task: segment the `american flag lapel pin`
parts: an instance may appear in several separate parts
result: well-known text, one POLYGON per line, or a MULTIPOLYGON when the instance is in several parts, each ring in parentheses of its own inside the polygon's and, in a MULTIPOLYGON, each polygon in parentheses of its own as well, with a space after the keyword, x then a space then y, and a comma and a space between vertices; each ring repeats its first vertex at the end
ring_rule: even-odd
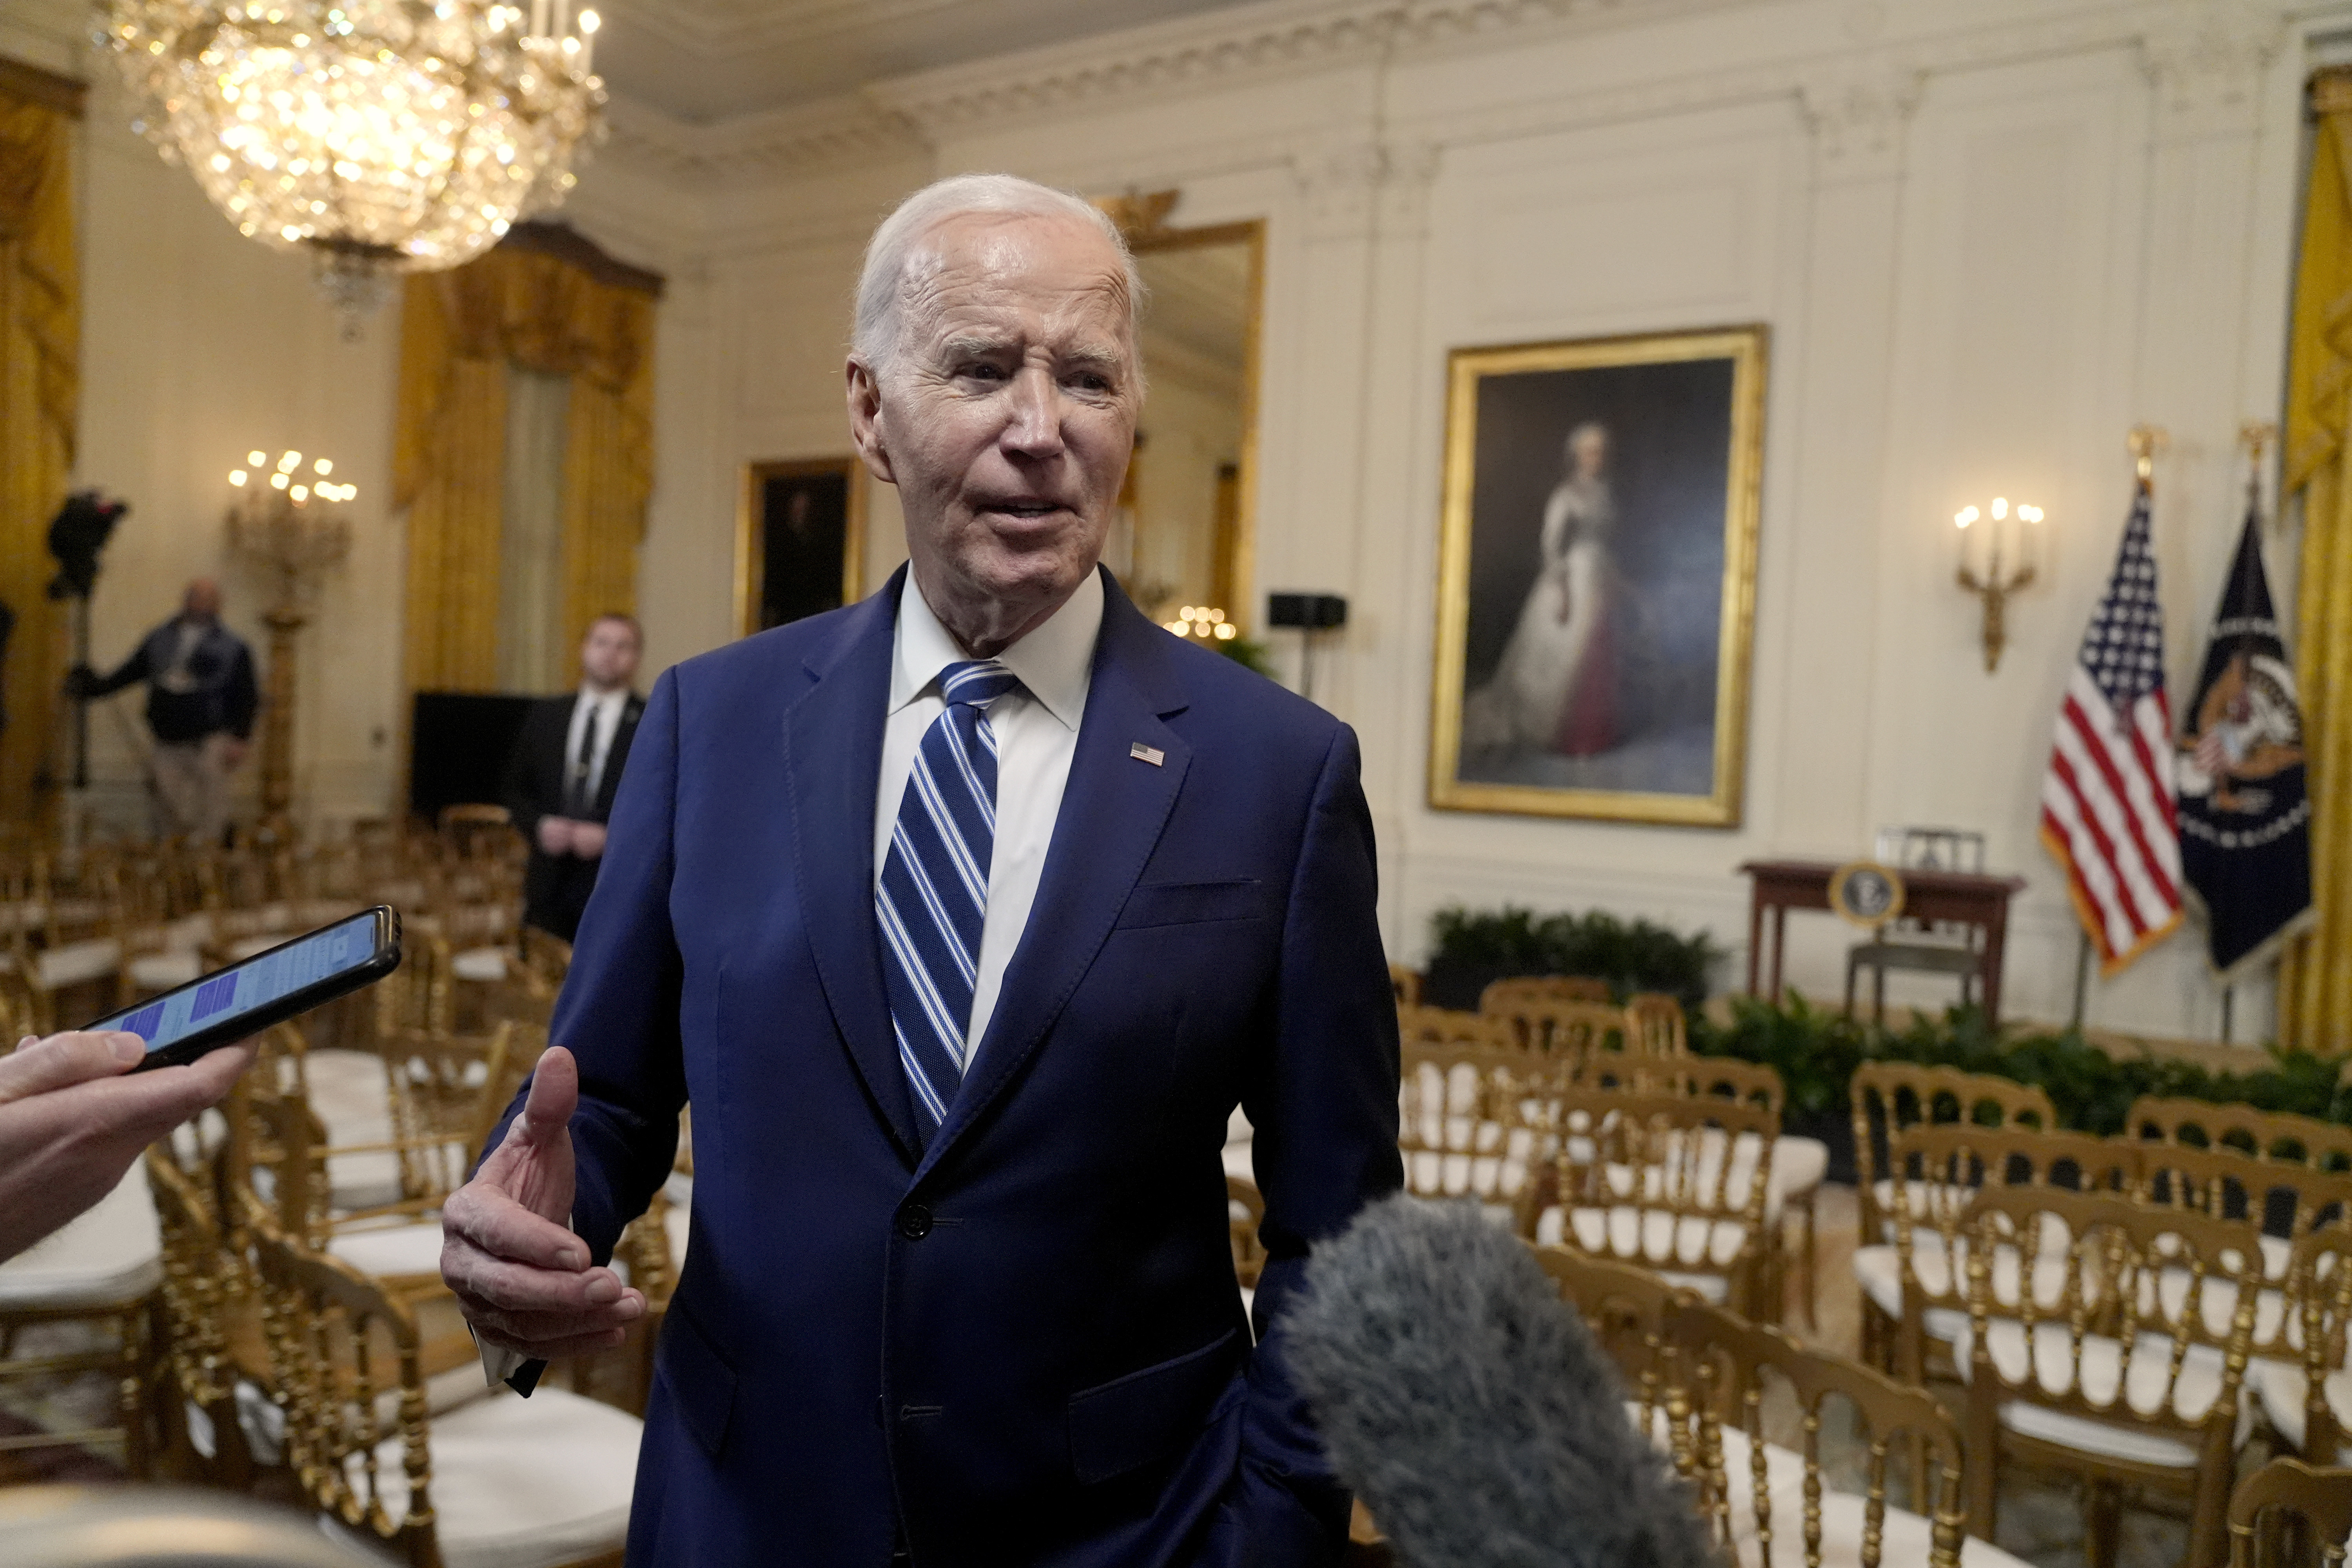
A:
POLYGON ((1164 752, 1138 741, 1131 743, 1129 756, 1156 767, 1164 765, 1164 752))

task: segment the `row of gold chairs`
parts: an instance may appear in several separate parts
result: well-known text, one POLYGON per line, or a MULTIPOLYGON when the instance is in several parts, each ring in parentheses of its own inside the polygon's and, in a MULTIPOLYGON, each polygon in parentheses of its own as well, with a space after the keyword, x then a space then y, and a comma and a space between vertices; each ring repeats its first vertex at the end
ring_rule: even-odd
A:
POLYGON ((2084 1482, 2090 1561, 2113 1563, 2122 1499, 2147 1489, 2179 1496, 2190 1510, 2191 1563, 2221 1562, 2234 1458, 2260 1421, 2311 1459, 2336 1463, 2352 1394, 2342 1367, 2352 1259, 2352 1131, 2308 1119, 2197 1101, 2145 1100, 2131 1107, 2123 1134, 2105 1138, 2058 1131, 2047 1097, 2029 1086, 1942 1070, 1874 1064, 1855 1077, 1854 1110, 1864 1226, 1853 1266, 1864 1294, 1865 1353, 1913 1385, 1941 1373, 1967 1384, 1967 1437, 1977 1469, 1968 1506, 1976 1530, 1990 1533, 2003 1460, 2070 1472, 2084 1482))
POLYGON ((1399 1138, 1408 1190, 1428 1196, 1475 1196, 1528 1239, 1559 1240, 1669 1270, 1711 1298, 1755 1315, 1776 1319, 1787 1259, 1780 1227, 1793 1186, 1805 1196, 1806 1300, 1812 1293, 1811 1200, 1827 1157, 1817 1143, 1806 1181, 1788 1181, 1793 1142, 1780 1132, 1785 1095, 1776 1072, 1756 1064, 1690 1056, 1683 1047, 1679 1007, 1666 997, 1649 1027, 1629 1009, 1587 1000, 1489 994, 1497 1010, 1474 1015, 1404 1005, 1399 1138))

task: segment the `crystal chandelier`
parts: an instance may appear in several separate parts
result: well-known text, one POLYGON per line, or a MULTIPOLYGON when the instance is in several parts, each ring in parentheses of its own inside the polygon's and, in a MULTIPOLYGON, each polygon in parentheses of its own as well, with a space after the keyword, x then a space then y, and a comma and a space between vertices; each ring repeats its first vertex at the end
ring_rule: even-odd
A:
POLYGON ((320 285, 352 323, 381 301, 396 273, 455 268, 488 249, 516 220, 557 205, 576 182, 571 164, 602 132, 603 82, 592 73, 596 13, 571 16, 571 0, 532 0, 530 7, 459 0, 99 0, 99 40, 114 53, 142 108, 137 126, 170 160, 185 163, 211 201, 247 236, 310 256, 320 285))

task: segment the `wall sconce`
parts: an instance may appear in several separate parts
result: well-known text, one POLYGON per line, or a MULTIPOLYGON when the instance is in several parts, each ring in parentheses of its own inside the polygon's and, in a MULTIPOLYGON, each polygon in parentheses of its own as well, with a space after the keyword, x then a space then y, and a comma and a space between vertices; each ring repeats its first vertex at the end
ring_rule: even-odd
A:
POLYGON ((2041 527, 2045 515, 2040 508, 1996 496, 1984 510, 1971 504, 1957 513, 1954 520, 1959 534, 1959 556, 1956 580, 1959 587, 1979 596, 1982 604, 1982 644, 1987 672, 1995 670, 2005 642, 2006 598, 2034 582, 2041 552, 2041 527))

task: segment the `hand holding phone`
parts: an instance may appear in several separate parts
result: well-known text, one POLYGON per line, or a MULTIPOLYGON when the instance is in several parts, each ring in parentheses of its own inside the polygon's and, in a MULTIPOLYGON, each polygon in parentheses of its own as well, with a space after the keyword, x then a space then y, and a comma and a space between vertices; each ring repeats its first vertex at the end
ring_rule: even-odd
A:
POLYGON ((31 1246, 106 1197, 146 1146, 225 1097, 254 1056, 250 1048, 216 1051, 193 1066, 133 1076, 129 1070, 144 1058, 141 1041, 130 1034, 76 1031, 22 1042, 12 1054, 0 1047, 0 1261, 31 1246))

